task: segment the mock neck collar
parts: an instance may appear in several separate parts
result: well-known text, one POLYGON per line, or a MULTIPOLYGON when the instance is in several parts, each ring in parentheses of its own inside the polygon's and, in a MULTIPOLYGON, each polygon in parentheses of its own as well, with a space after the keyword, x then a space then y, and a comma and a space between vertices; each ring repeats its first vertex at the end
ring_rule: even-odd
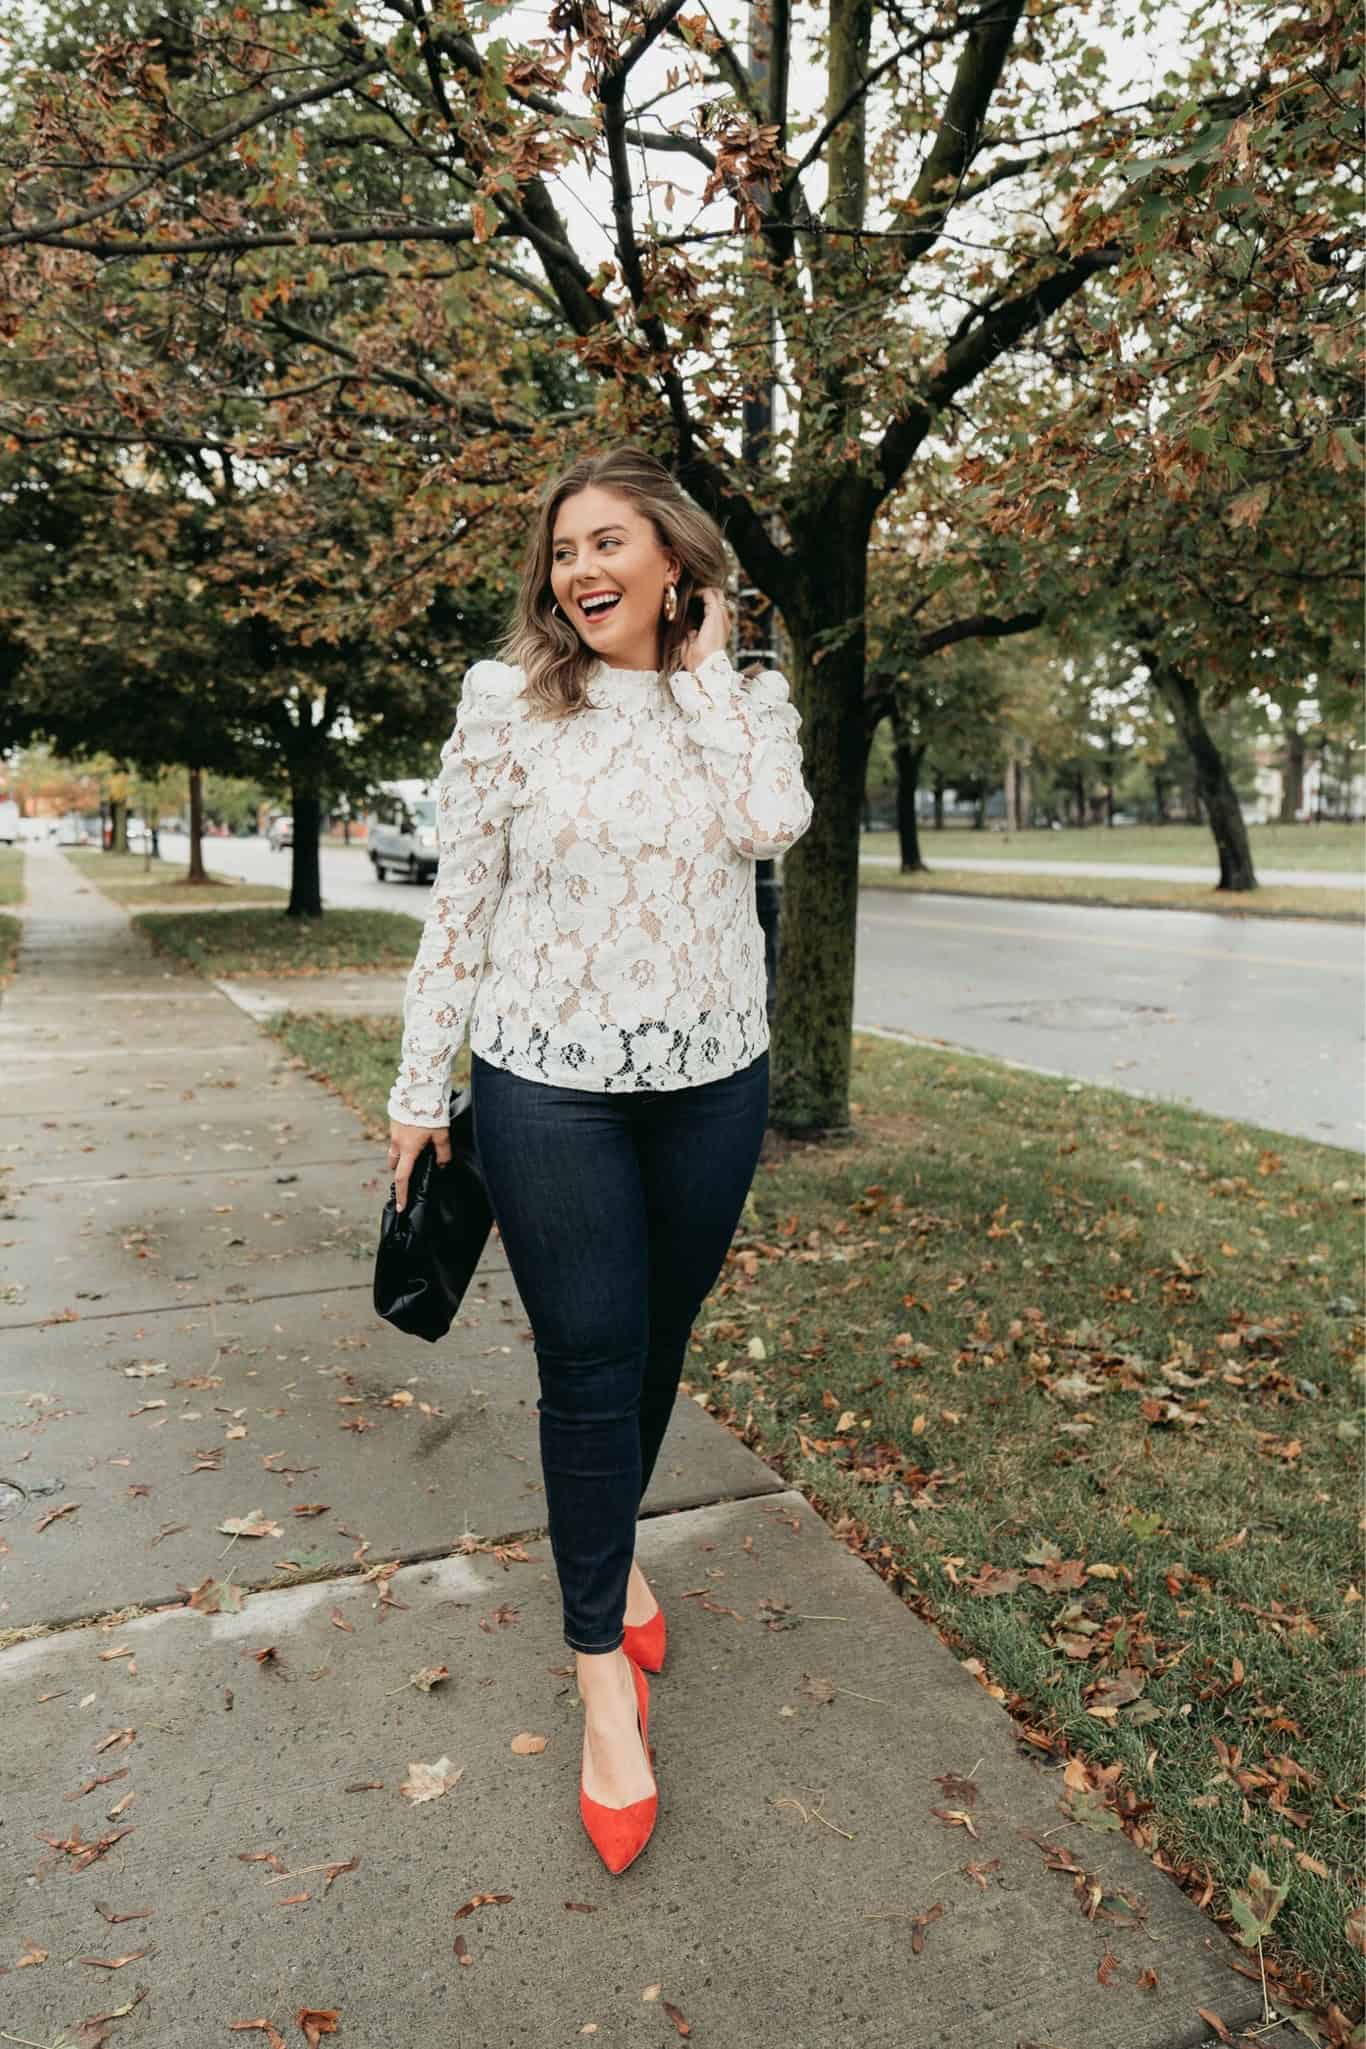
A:
POLYGON ((662 671, 657 669, 639 670, 610 667, 600 659, 596 670, 590 679, 591 682, 652 683, 660 678, 662 671))

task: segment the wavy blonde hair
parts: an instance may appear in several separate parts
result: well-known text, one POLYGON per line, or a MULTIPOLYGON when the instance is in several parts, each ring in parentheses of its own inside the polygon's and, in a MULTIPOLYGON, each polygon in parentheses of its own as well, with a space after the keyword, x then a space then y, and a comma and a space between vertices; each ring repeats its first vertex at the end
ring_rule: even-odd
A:
POLYGON ((677 554, 681 565, 676 587, 679 606, 672 622, 660 614, 657 668, 667 676, 678 666, 677 658, 696 622, 688 619, 691 598, 704 587, 726 588, 731 569, 722 533, 713 518, 690 500, 663 464, 651 455, 626 444, 580 459, 550 483, 542 496, 523 567, 511 624, 497 650, 498 659, 524 669, 526 695, 535 710, 544 716, 567 716, 588 705, 587 682, 601 658, 582 640, 569 620, 555 612, 551 574, 555 520, 565 499, 592 485, 619 494, 653 523, 660 546, 677 554))

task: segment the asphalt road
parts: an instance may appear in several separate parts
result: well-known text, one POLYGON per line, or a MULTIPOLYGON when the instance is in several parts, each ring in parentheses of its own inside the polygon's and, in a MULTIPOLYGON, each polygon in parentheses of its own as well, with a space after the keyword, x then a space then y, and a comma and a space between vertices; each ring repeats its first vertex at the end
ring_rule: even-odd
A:
MULTIPOLYGON (((855 1011, 858 1027, 944 1043, 1075 1078, 1166 1099, 1282 1132, 1366 1151, 1366 1083, 1362 932, 1352 925, 1193 913, 1085 907, 868 891, 861 900, 855 1011)), ((424 912, 427 888, 375 881, 362 849, 322 849, 324 901, 424 912)), ((256 841, 214 840, 206 844, 208 866, 220 873, 287 884, 289 858, 256 841)), ((184 858, 185 842, 162 835, 167 858, 184 858)))

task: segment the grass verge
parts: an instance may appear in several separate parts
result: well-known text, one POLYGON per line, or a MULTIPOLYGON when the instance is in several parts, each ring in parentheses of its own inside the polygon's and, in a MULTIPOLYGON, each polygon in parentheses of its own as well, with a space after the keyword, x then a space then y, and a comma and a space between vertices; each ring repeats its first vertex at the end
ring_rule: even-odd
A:
MULTIPOLYGON (((1265 1948, 1285 2009, 1311 2013, 1354 2001, 1360 1976, 1353 1947, 1361 1742, 1361 1593, 1356 1537, 1363 1367, 1362 1160, 1349 1152, 960 1055, 855 1037, 852 1142, 822 1147, 770 1138, 735 1244, 695 1330, 687 1391, 794 1485, 960 1654, 1043 1756, 1075 1760, 1063 1811, 1083 1828, 1071 1852, 1085 1864, 1085 1829, 1121 1827, 1226 1923, 1255 1865, 1288 1890, 1265 1948)), ((400 1020, 293 1015, 272 1021, 275 1036, 381 1130, 399 1046, 400 1020)))
POLYGON ((66 857, 80 873, 112 901, 129 908, 163 905, 179 908, 216 908, 223 905, 287 902, 288 892, 273 885, 248 883, 210 873, 205 885, 188 883, 188 870, 164 860, 148 860, 141 854, 116 855, 96 849, 64 849, 66 857))
POLYGON ((24 856, 22 847, 0 846, 0 904, 17 904, 23 901, 24 889, 23 882, 24 856))
POLYGON ((13 973, 22 929, 21 920, 0 912, 0 988, 6 985, 13 973))
MULTIPOLYGON (((950 826, 941 831, 921 826, 921 842, 924 858, 951 866, 954 852, 977 859, 1128 862, 1151 864, 1197 865, 1217 872, 1213 838, 1207 826, 1162 826, 1043 829, 1009 833, 950 826)), ((1360 824, 1248 826, 1249 845, 1255 867, 1310 869, 1361 874, 1366 864, 1366 837, 1360 824)), ((898 835, 890 831, 865 834, 860 842, 865 853, 898 855, 898 835)))
MULTIPOLYGON (((387 1100, 397 1069, 402 1027, 400 1018, 296 1013, 282 1013, 268 1020, 265 1028, 286 1047, 296 1063, 328 1086, 361 1115, 371 1136, 388 1136, 387 1100)), ((452 1067, 452 1086, 463 1087, 469 1078, 469 1053, 464 1047, 452 1067)))
POLYGON ((1288 885, 1262 886, 1249 894, 1223 895, 1205 883, 1109 877, 1088 874, 1049 876, 938 868, 911 874, 865 865, 859 871, 860 890, 877 889, 1115 907, 1166 909, 1209 912, 1221 915, 1311 919, 1360 924, 1366 919, 1366 899, 1341 888, 1288 885))
POLYGON ((292 918, 272 909, 226 909, 213 917, 146 912, 136 915, 137 926, 162 951, 204 973, 216 976, 253 973, 299 976, 341 971, 409 969, 421 935, 422 920, 402 913, 360 909, 332 909, 319 919, 292 918))

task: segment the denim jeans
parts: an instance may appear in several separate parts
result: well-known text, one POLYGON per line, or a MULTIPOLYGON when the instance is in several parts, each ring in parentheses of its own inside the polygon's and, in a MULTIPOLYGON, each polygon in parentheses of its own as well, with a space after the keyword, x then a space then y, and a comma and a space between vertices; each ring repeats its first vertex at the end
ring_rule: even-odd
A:
POLYGON ((471 1054, 474 1139, 514 1281, 530 1318, 539 1372, 539 1434, 551 1548, 560 1581, 566 1644, 577 1652, 602 1653, 620 1646, 638 1510, 668 1425, 695 1316, 721 1270, 758 1161, 768 1111, 769 1059, 767 1050, 737 1074, 673 1091, 606 1093, 525 1079, 471 1054))

